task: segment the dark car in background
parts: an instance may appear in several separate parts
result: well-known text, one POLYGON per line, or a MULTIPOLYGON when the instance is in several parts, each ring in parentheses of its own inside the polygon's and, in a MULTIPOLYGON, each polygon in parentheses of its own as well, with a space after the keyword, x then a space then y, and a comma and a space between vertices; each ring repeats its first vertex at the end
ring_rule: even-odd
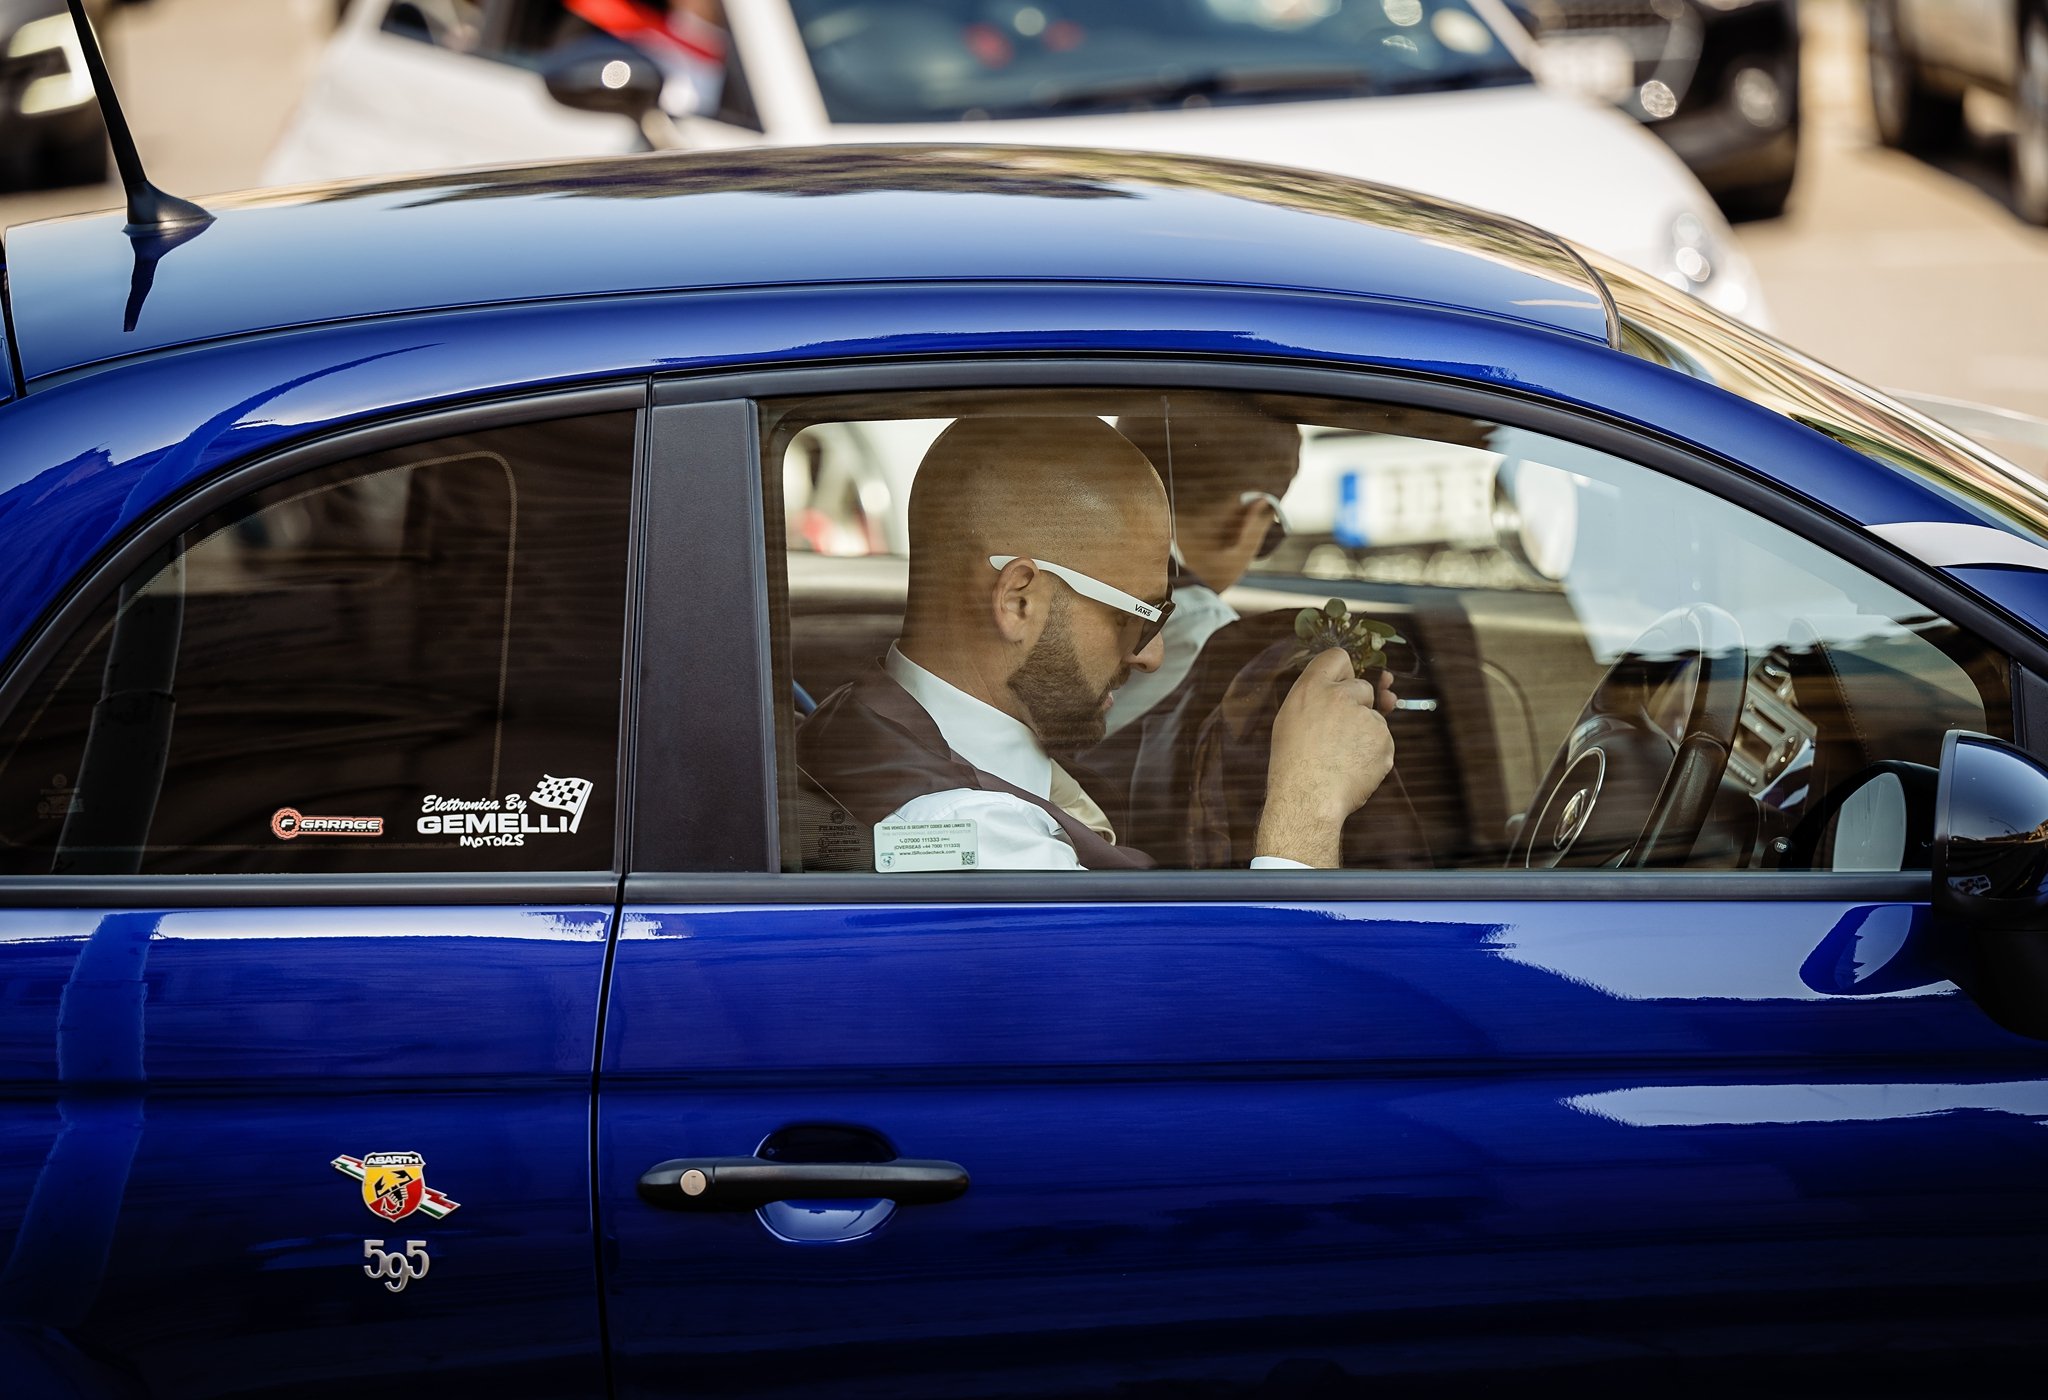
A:
MULTIPOLYGON (((64 0, 0 0, 0 188, 30 188, 98 183, 106 177, 107 155, 104 133, 93 91, 64 0)), ((86 11, 101 30, 112 10, 138 0, 87 0, 86 11)))
POLYGON ((2010 103, 2013 129, 2011 148, 2013 209, 2027 222, 2048 225, 2048 7, 2034 0, 1872 0, 1868 7, 1870 84, 1876 126, 1885 145, 1929 154, 1957 144, 1964 133, 1964 95, 1978 88, 2010 103))
POLYGON ((1797 0, 1525 0, 1515 7, 1541 39, 1547 75, 1566 85, 1613 101, 1649 126, 1673 148, 1732 217, 1743 219, 1781 214, 1795 179, 1799 120, 1799 36, 1797 0))

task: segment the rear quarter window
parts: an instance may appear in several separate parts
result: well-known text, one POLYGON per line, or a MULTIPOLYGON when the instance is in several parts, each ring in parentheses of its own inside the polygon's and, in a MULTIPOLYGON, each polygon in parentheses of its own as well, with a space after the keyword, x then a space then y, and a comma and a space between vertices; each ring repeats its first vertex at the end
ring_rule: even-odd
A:
POLYGON ((267 486, 189 526, 109 593, 58 647, 0 725, 0 870, 16 874, 504 871, 610 869, 634 414, 616 413, 480 432, 377 453, 267 486))

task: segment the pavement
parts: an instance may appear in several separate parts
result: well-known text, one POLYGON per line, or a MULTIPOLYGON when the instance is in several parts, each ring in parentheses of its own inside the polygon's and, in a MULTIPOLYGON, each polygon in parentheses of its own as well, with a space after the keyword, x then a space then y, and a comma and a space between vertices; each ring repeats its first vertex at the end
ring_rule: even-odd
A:
MULTIPOLYGON (((1878 146, 1871 127, 1863 62, 1861 6, 1853 0, 1806 0, 1805 118, 1800 176, 1786 217, 1740 226, 1738 236, 1760 273, 1780 337, 1861 380, 2048 415, 2048 231, 2023 226, 2010 212, 1998 111, 1973 108, 1973 117, 1991 133, 1936 165, 1878 146)), ((120 11, 110 27, 111 61, 151 176, 171 192, 195 196, 255 185, 264 156, 286 123, 332 23, 332 0, 152 0, 120 11)), ((0 197, 0 225, 118 205, 119 189, 109 186, 0 197)))
MULTIPOLYGON (((1985 135, 1936 165, 1878 145, 1869 108, 1860 5, 1843 0, 1809 0, 1802 6, 1805 38, 1801 167, 1787 216, 1738 227, 1740 237, 1763 281, 1779 337, 1865 382, 2008 407, 2048 419, 2048 231, 2023 225, 2010 210, 2005 132, 1985 135)), ((1992 133, 2006 113, 1972 102, 1972 124, 1992 133)))

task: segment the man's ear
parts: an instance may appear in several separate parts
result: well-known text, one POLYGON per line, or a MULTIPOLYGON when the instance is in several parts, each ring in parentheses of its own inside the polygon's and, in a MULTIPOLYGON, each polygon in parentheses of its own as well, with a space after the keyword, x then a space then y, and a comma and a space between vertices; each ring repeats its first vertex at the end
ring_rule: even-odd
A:
POLYGON ((1007 642, 1021 644, 1031 641, 1039 622, 1040 601, 1029 591, 1040 573, 1031 561, 1020 557, 1011 561, 997 574, 990 596, 992 621, 999 635, 1007 642))
POLYGON ((1232 525, 1228 536, 1232 552, 1254 552, 1263 540, 1270 524, 1270 512, 1262 498, 1236 504, 1233 508, 1232 525))

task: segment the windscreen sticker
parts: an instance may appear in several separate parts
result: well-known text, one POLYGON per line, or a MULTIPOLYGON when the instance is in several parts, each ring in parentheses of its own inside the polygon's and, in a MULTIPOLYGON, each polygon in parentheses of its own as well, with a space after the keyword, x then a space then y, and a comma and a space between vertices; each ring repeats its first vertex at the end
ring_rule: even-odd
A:
POLYGON ((381 837, 384 831, 384 822, 382 817, 304 815, 293 807, 281 807, 274 812, 270 820, 270 828, 278 839, 287 841, 306 836, 381 837))
POLYGON ((969 869, 978 867, 978 824, 971 820, 939 822, 884 822, 875 828, 875 870, 890 873, 969 869))
POLYGON ((416 828, 418 834, 454 836, 463 847, 522 847, 529 836, 576 834, 595 783, 581 778, 546 775, 525 797, 513 792, 500 797, 464 798, 431 794, 423 798, 416 828))

